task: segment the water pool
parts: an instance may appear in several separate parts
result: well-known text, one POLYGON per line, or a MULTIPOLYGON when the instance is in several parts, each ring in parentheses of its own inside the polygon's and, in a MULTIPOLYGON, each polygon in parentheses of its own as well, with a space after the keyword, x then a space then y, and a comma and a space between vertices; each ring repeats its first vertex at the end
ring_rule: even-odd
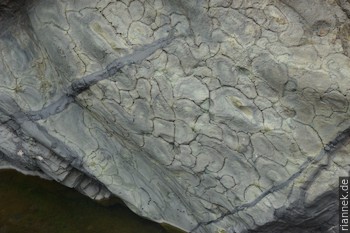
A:
POLYGON ((0 173, 0 233, 158 233, 181 232, 174 229, 166 231, 161 225, 142 218, 133 213, 125 206, 116 202, 103 205, 92 200, 84 196, 75 190, 63 186, 55 182, 42 179, 37 177, 24 175, 12 170, 2 170, 0 173))

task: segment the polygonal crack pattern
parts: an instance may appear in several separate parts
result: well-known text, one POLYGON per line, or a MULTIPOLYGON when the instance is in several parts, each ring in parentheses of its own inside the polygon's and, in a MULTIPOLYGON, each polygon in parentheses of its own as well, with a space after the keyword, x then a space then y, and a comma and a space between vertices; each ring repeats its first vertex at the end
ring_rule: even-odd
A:
POLYGON ((334 201, 337 177, 349 174, 349 107, 350 73, 349 4, 341 1, 203 0, 198 1, 148 0, 94 1, 34 0, 22 5, 20 1, 1 1, 0 12, 0 24, 4 29, 0 34, 0 163, 1 167, 11 166, 26 172, 39 174, 80 190, 88 196, 99 199, 114 195, 118 196, 136 213, 158 222, 169 223, 190 232, 282 232, 331 232, 336 229, 334 201))

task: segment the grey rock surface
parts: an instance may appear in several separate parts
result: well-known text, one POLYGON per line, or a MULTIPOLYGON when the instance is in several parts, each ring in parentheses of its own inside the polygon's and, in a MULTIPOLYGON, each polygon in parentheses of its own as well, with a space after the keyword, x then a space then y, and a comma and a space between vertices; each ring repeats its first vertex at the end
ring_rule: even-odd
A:
POLYGON ((0 0, 0 168, 14 168, 26 173, 39 175, 77 189, 91 198, 102 199, 114 195, 120 197, 135 213, 158 222, 168 223, 189 232, 203 233, 284 232, 337 232, 337 195, 338 177, 349 175, 350 97, 350 2, 345 0, 277 0, 200 0, 194 1, 176 0, 75 0, 0 0))

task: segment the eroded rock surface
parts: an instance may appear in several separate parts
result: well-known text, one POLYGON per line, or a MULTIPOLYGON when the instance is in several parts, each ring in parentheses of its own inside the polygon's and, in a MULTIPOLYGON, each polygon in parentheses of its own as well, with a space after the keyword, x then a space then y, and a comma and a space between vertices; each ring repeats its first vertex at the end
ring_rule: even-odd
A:
POLYGON ((337 223, 336 195, 338 176, 348 175, 350 162, 348 141, 350 124, 349 118, 350 62, 350 2, 343 0, 290 1, 286 0, 212 0, 208 1, 156 0, 89 1, 45 0, 12 1, 2 0, 0 4, 0 167, 13 167, 24 172, 38 174, 79 190, 92 198, 99 199, 115 195, 123 199, 128 206, 138 214, 158 222, 165 222, 191 232, 335 232, 337 223))

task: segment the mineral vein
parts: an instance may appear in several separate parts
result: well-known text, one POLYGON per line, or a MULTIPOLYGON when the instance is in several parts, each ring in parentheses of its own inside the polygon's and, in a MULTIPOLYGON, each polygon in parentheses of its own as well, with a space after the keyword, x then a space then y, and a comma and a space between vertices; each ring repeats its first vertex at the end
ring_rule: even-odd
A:
POLYGON ((160 39, 155 41, 150 44, 145 45, 140 48, 134 50, 134 52, 123 57, 117 59, 108 65, 107 65, 105 69, 93 73, 83 77, 81 79, 73 81, 64 94, 55 101, 39 110, 35 111, 30 111, 26 113, 31 120, 35 121, 45 119, 51 116, 59 113, 65 110, 71 103, 75 101, 75 97, 86 90, 91 86, 102 80, 109 78, 113 76, 122 68, 127 65, 136 64, 141 62, 154 53, 159 49, 166 47, 174 38, 174 30, 172 30, 167 37, 160 39))

